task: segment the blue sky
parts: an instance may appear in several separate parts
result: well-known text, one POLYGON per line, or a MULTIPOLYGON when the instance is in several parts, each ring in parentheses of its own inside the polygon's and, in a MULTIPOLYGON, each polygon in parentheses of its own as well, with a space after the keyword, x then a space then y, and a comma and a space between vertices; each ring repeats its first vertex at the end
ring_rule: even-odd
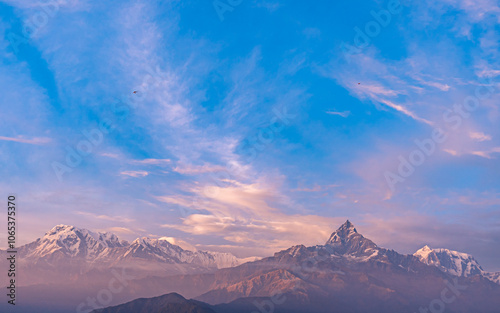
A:
POLYGON ((487 270, 498 270, 500 235, 499 119, 500 69, 498 62, 500 9, 496 1, 443 0, 414 3, 390 1, 317 1, 312 4, 296 1, 174 1, 112 1, 100 2, 77 0, 27 1, 0 1, 2 121, 0 125, 0 185, 4 195, 13 192, 19 197, 21 242, 30 242, 58 223, 69 224, 101 231, 111 231, 128 240, 140 236, 166 236, 184 247, 232 252, 239 256, 266 255, 295 244, 320 244, 348 217, 363 234, 380 245, 410 254, 425 244, 472 253, 487 270))

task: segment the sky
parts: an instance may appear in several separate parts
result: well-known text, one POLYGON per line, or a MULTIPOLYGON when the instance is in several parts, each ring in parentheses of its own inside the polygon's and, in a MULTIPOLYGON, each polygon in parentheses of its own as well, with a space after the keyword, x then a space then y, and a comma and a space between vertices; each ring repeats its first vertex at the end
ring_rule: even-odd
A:
MULTIPOLYGON (((297 244, 320 245, 348 218, 360 232, 380 246, 411 254, 426 244, 434 248, 446 248, 473 254, 485 270, 500 271, 500 164, 500 72, 499 59, 500 6, 494 0, 374 1, 292 1, 266 0, 166 1, 0 0, 0 90, 2 95, 0 115, 0 190, 3 198, 15 193, 18 209, 19 243, 31 242, 59 223, 103 232, 108 231, 130 241, 140 236, 165 237, 186 248, 231 252, 240 257, 265 256, 297 244)), ((5 237, 5 223, 1 223, 0 230, 5 237)))

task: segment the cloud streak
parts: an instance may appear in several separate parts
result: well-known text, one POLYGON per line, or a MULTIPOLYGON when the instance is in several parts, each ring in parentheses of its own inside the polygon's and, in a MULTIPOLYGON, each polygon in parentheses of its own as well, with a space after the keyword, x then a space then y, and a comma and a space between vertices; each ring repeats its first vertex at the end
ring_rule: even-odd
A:
POLYGON ((29 144, 36 145, 46 145, 52 142, 52 138, 42 137, 26 138, 21 136, 15 137, 10 137, 0 136, 0 140, 5 141, 9 141, 13 142, 29 144))

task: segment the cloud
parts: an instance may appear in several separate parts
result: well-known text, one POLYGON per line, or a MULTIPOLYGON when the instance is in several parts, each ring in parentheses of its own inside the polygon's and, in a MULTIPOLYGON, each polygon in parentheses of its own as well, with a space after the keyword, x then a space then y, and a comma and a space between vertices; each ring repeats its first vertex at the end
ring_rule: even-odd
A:
POLYGON ((447 84, 444 84, 436 82, 430 82, 422 81, 423 84, 426 85, 434 87, 441 90, 442 91, 446 91, 450 90, 451 87, 447 84))
POLYGON ((500 153, 500 147, 496 147, 486 151, 474 151, 470 152, 470 154, 478 156, 489 159, 493 159, 494 158, 493 155, 494 154, 500 153))
POLYGON ((197 174, 210 173, 227 170, 224 166, 219 166, 213 165, 206 163, 203 165, 199 165, 187 164, 180 162, 178 164, 173 170, 174 171, 181 174, 193 175, 197 174))
MULTIPOLYGON (((354 96, 362 100, 369 100, 376 104, 382 104, 417 121, 430 125, 434 124, 430 120, 421 116, 409 108, 411 104, 406 100, 413 89, 418 94, 428 82, 424 84, 414 84, 413 81, 416 75, 409 73, 405 67, 410 67, 411 60, 399 62, 403 64, 394 64, 394 62, 386 62, 382 59, 377 59, 377 54, 371 50, 366 53, 362 53, 351 56, 351 62, 348 64, 338 61, 334 61, 318 69, 321 75, 334 79, 354 96), (360 76, 365 78, 360 80, 360 76)), ((433 83, 434 87, 438 86, 442 89, 447 87, 437 83, 433 83)))
MULTIPOLYGON (((440 210, 440 200, 428 200, 430 194, 477 182, 477 188, 496 188, 496 162, 485 160, 498 157, 498 98, 489 99, 463 124, 475 124, 450 133, 448 143, 435 148, 449 153, 434 153, 395 194, 388 192, 382 171, 398 168, 398 155, 407 156, 414 148, 413 139, 429 137, 429 124, 441 126, 443 112, 473 93, 476 78, 500 76, 496 56, 498 35, 492 22, 498 9, 495 1, 447 0, 446 11, 453 6, 466 13, 436 14, 428 6, 443 7, 442 3, 423 2, 402 14, 401 25, 384 29, 387 35, 376 38, 370 47, 352 58, 351 64, 336 64, 336 51, 326 51, 321 57, 310 49, 314 37, 329 40, 330 32, 325 29, 302 29, 309 24, 300 22, 291 36, 297 35, 297 47, 281 49, 265 41, 235 57, 226 42, 196 31, 186 32, 175 3, 133 2, 117 6, 93 5, 86 0, 60 1, 61 11, 29 44, 44 57, 32 62, 5 50, 6 60, 2 66, 6 102, 17 104, 6 108, 3 133, 11 135, 0 140, 29 144, 60 144, 58 152, 46 149, 35 155, 21 150, 33 147, 19 144, 3 144, 7 149, 0 151, 0 161, 10 165, 2 171, 5 177, 18 177, 21 183, 3 188, 36 190, 41 202, 30 196, 31 229, 45 227, 48 220, 63 219, 70 221, 84 218, 91 222, 129 222, 133 219, 113 217, 114 212, 126 212, 151 232, 164 233, 159 224, 175 229, 173 240, 200 241, 209 246, 268 254, 297 243, 320 244, 346 219, 364 212, 376 212, 379 220, 402 213, 401 208, 411 207, 414 211, 440 210), (104 158, 88 158, 84 164, 89 170, 75 171, 64 186, 55 185, 45 172, 51 160, 64 160, 64 145, 87 126, 89 119, 104 117, 109 108, 101 99, 129 94, 134 90, 140 91, 134 97, 137 101, 115 133, 104 141, 104 158), (288 129, 279 133, 254 162, 242 164, 243 157, 236 151, 245 138, 253 139, 272 117, 272 109, 286 104, 301 110, 288 129), (346 90, 338 93, 309 76, 311 64, 322 64, 326 55, 333 57, 321 73, 346 90), (462 172, 473 169, 478 179, 455 180, 453 175, 432 176, 436 171, 458 163, 462 172), (36 76, 40 61, 46 61, 49 74, 53 74, 57 91, 50 93, 36 76), (226 170, 225 164, 237 164, 241 176, 218 180, 214 187, 207 185, 205 180, 226 170), (53 139, 16 137, 10 131, 20 126, 29 134, 55 134, 53 139), (197 208, 179 218, 175 210, 178 206, 197 208), (102 207, 97 213, 84 216, 73 212, 102 207), (328 104, 353 103, 352 107, 339 107, 327 112, 328 104), (417 18, 421 12, 433 23, 430 29, 417 18), (330 123, 338 117, 348 118, 344 127, 330 123), (144 186, 144 179, 128 179, 124 185, 123 177, 147 177, 148 185, 144 186), (333 182, 341 182, 342 187, 331 191, 328 186, 333 182), (92 48, 96 42, 106 42, 97 53, 92 48), (311 183, 295 187, 297 178, 311 183), (64 98, 61 105, 53 95, 58 93, 64 98), (312 108, 318 108, 319 116, 310 113, 312 108), (81 30, 88 36, 73 36, 81 30), (371 106, 383 112, 373 114, 371 106), (486 163, 489 170, 477 170, 486 163), (332 95, 336 101, 323 101, 332 95)), ((14 13, 22 19, 30 17, 41 6, 33 2, 9 0, 19 8, 14 13)), ((417 218, 406 240, 418 238, 417 228, 436 224, 432 219, 417 218)), ((227 33, 222 37, 247 42, 240 31, 227 33)), ((384 243, 391 244, 398 241, 394 231, 384 243)), ((443 215, 435 213, 448 221, 459 214, 443 215)), ((280 16, 276 11, 276 22, 286 26, 280 16)), ((431 235, 440 238, 437 229, 431 235)), ((128 235, 127 228, 117 229, 128 235)), ((5 39, 0 45, 8 47, 5 39)))
POLYGON ((449 149, 443 149, 443 151, 444 151, 451 155, 456 156, 460 154, 457 152, 457 151, 449 149))
POLYGON ((102 153, 99 155, 104 156, 109 158, 118 159, 120 158, 120 155, 112 153, 102 153))
POLYGON ((170 164, 172 160, 168 159, 160 159, 148 158, 150 159, 137 160, 133 160, 132 163, 140 164, 155 165, 166 164, 170 164))
MULTIPOLYGON (((400 112, 416 120, 432 126, 434 124, 433 123, 423 118, 421 118, 414 113, 407 109, 403 106, 399 104, 397 104, 391 101, 379 98, 378 101, 382 103, 387 105, 387 106, 392 108, 399 112, 400 112)), ((374 97, 375 100, 378 97, 374 97)))
MULTIPOLYGON (((287 214, 277 207, 277 203, 287 203, 275 189, 262 183, 247 184, 233 181, 229 185, 224 187, 214 186, 207 188, 196 187, 191 190, 204 199, 199 202, 199 207, 209 212, 209 214, 191 214, 182 219, 182 224, 164 224, 163 227, 175 229, 194 235, 210 235, 220 237, 229 242, 237 244, 244 244, 253 249, 264 247, 260 252, 270 253, 300 243, 313 245, 325 241, 328 237, 345 219, 341 218, 333 218, 311 215, 287 214)), ((163 201, 184 205, 194 202, 170 197, 162 197, 163 201)))
POLYGON ((36 1, 34 2, 18 0, 3 0, 3 2, 16 7, 23 9, 36 9, 40 10, 44 7, 49 7, 49 9, 57 8, 58 9, 62 8, 74 11, 77 10, 90 9, 91 6, 89 1, 85 0, 60 0, 42 1, 40 2, 36 1))
POLYGON ((455 150, 449 149, 444 149, 442 150, 453 156, 473 155, 488 159, 495 159, 494 154, 496 154, 500 153, 500 147, 493 147, 493 148, 486 150, 476 150, 462 151, 460 152, 455 150))
POLYGON ((190 207, 194 203, 193 200, 188 197, 177 195, 173 196, 156 196, 155 199, 162 202, 167 203, 180 205, 186 207, 190 207))
POLYGON ((439 2, 443 2, 455 7, 465 12, 471 20, 471 21, 476 23, 485 21, 488 16, 496 16, 499 23, 500 21, 500 8, 498 2, 494 0, 442 0, 439 2))
POLYGON ((327 190, 332 188, 339 187, 341 186, 339 185, 334 185, 336 184, 331 185, 321 186, 317 184, 315 184, 314 187, 310 188, 304 188, 306 187, 297 188, 290 191, 296 192, 294 191, 303 192, 318 192, 327 190))
POLYGON ((371 97, 382 96, 380 95, 385 96, 394 97, 400 94, 400 92, 393 90, 391 90, 383 86, 374 83, 368 84, 364 84, 364 83, 357 86, 357 90, 356 91, 361 94, 365 94, 371 97))
POLYGON ((121 234, 135 234, 137 233, 128 228, 124 227, 111 227, 107 229, 109 232, 121 234))
POLYGON ((128 176, 136 178, 140 177, 144 177, 149 175, 149 172, 145 171, 124 171, 120 172, 121 175, 128 176))
POLYGON ((471 139, 481 142, 484 141, 489 141, 493 138, 489 135, 487 135, 481 132, 470 132, 469 135, 471 139))
POLYGON ((104 220, 110 221, 127 223, 135 221, 134 220, 134 219, 118 216, 111 216, 103 214, 97 214, 89 212, 77 211, 76 210, 75 214, 90 217, 95 219, 104 220))
POLYGON ((330 115, 336 115, 346 118, 352 113, 349 111, 338 112, 332 111, 328 111, 324 112, 330 115))
POLYGON ((282 5, 280 2, 276 1, 260 1, 253 3, 254 4, 252 5, 258 8, 263 8, 267 10, 272 13, 282 7, 282 5))
POLYGON ((196 251, 198 250, 195 246, 184 240, 178 238, 172 237, 161 237, 157 239, 160 240, 164 240, 174 245, 180 246, 183 249, 191 251, 196 251))
POLYGON ((45 145, 51 142, 52 140, 51 138, 43 137, 35 137, 30 139, 22 137, 23 136, 14 137, 10 137, 0 136, 0 140, 22 143, 37 145, 45 145))
POLYGON ((495 77, 500 76, 500 70, 492 69, 488 68, 484 68, 476 72, 476 74, 477 76, 482 78, 487 77, 495 77))

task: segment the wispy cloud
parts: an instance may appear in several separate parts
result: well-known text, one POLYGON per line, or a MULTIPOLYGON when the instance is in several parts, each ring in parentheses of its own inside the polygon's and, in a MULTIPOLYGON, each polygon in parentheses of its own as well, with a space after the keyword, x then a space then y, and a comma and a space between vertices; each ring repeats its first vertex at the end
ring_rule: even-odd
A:
MULTIPOLYGON (((413 75, 404 72, 400 65, 384 63, 383 60, 377 60, 374 52, 370 52, 353 56, 351 64, 329 64, 318 70, 323 75, 334 79, 356 97, 362 100, 369 100, 376 104, 381 104, 415 120, 430 125, 434 125, 430 120, 421 116, 409 108, 409 104, 405 99, 412 89, 421 91, 423 87, 413 85, 409 81, 413 75), (398 71, 403 75, 407 76, 407 80, 397 76, 398 71), (359 76, 364 76, 364 79, 359 79, 359 76)), ((445 85, 425 82, 426 86, 430 84, 441 89, 449 89, 445 85)))
POLYGON ((225 167, 221 166, 214 165, 206 163, 202 165, 197 165, 181 163, 177 163, 179 164, 172 170, 181 174, 185 174, 190 175, 207 173, 216 172, 225 170, 225 167))
MULTIPOLYGON (((404 107, 403 105, 397 104, 389 100, 379 98, 378 101, 397 111, 402 113, 416 120, 432 126, 434 124, 430 121, 425 119, 418 116, 413 112, 404 107)), ((374 97, 375 101, 378 97, 374 97)))
POLYGON ((493 147, 493 148, 486 150, 476 150, 462 151, 458 151, 450 149, 444 149, 442 150, 453 156, 458 156, 456 157, 467 155, 472 155, 477 156, 488 159, 493 159, 496 157, 493 155, 500 153, 500 147, 493 147))
POLYGON ((120 155, 113 153, 102 153, 99 155, 106 157, 115 159, 119 159, 120 157, 120 155))
POLYGON ((160 237, 157 239, 167 241, 172 244, 179 246, 184 249, 192 251, 196 251, 198 250, 195 245, 193 245, 186 241, 182 239, 173 237, 160 237))
POLYGON ((183 206, 188 207, 192 206, 194 202, 191 198, 183 196, 177 195, 173 196, 155 196, 155 199, 162 202, 166 203, 175 204, 183 206))
POLYGON ((52 140, 51 138, 43 137, 26 138, 21 136, 15 137, 10 137, 0 136, 0 140, 7 141, 29 144, 38 145, 45 145, 51 142, 52 140))
POLYGON ((145 171, 124 171, 120 172, 121 175, 128 176, 136 178, 140 177, 144 177, 149 175, 149 172, 145 171))
POLYGON ((489 159, 493 159, 494 158, 494 154, 496 154, 500 153, 500 147, 496 147, 486 151, 474 151, 470 152, 470 154, 478 156, 489 159))
POLYGON ((135 221, 133 219, 127 217, 115 216, 111 216, 103 214, 97 214, 89 212, 80 211, 76 211, 75 214, 90 217, 96 219, 110 221, 127 223, 135 221))
POLYGON ((124 227, 110 227, 110 228, 106 230, 113 233, 124 234, 135 234, 137 233, 128 228, 124 227))
POLYGON ((297 188, 290 191, 307 192, 318 192, 328 190, 332 188, 339 187, 341 186, 336 184, 323 186, 316 184, 311 188, 303 187, 301 187, 297 188))
POLYGON ((338 112, 334 111, 326 111, 325 113, 329 114, 330 115, 335 115, 340 116, 346 118, 352 113, 349 111, 338 112))
MULTIPOLYGON (((221 237, 230 242, 237 244, 244 243, 260 250, 269 253, 273 250, 281 249, 297 243, 313 244, 322 243, 338 224, 342 223, 343 218, 332 218, 310 215, 286 214, 270 203, 278 201, 281 197, 272 186, 265 187, 261 184, 248 184, 234 182, 226 187, 211 186, 210 192, 205 192, 205 188, 196 188, 192 190, 198 196, 203 198, 203 208, 211 214, 191 214, 184 218, 181 225, 173 224, 164 224, 163 227, 171 228, 195 235, 202 235, 209 234, 221 237), (258 247, 265 243, 266 249, 258 247)), ((160 198, 164 201, 184 205, 191 203, 183 197, 179 199, 173 196, 160 198)))
POLYGON ((481 132, 470 132, 469 135, 471 139, 481 142, 484 141, 489 141, 493 138, 489 135, 487 135, 481 132))
MULTIPOLYGON (((120 5, 95 4, 85 0, 56 0, 61 9, 26 46, 41 56, 34 58, 31 53, 14 55, 7 38, 0 40, 0 48, 5 58, 0 70, 4 103, 15 103, 2 111, 0 163, 2 177, 17 177, 0 185, 0 189, 21 190, 27 194, 26 221, 33 235, 55 221, 86 224, 88 228, 113 226, 128 239, 136 233, 151 234, 177 242, 201 243, 206 247, 267 255, 290 245, 322 243, 347 217, 355 220, 368 211, 364 225, 379 224, 368 234, 376 236, 388 226, 389 235, 379 235, 382 243, 403 245, 419 236, 419 229, 461 217, 452 210, 461 210, 466 204, 455 201, 446 214, 440 211, 446 203, 440 197, 448 188, 457 192, 446 200, 458 199, 466 188, 496 191, 500 181, 494 174, 498 168, 500 108, 497 90, 455 130, 449 127, 458 121, 454 106, 473 94, 479 84, 498 89, 498 4, 497 0, 420 2, 383 29, 385 35, 370 39, 370 45, 346 64, 336 46, 335 23, 364 27, 348 17, 363 10, 369 18, 370 6, 362 3, 351 11, 322 10, 334 17, 305 31, 311 19, 299 4, 288 3, 285 10, 298 18, 292 22, 273 1, 254 11, 266 21, 254 27, 259 34, 274 26, 288 29, 283 40, 294 45, 277 45, 271 40, 255 40, 242 23, 231 24, 232 31, 220 31, 218 23, 210 23, 214 16, 201 16, 200 24, 182 20, 177 2, 127 1, 120 5), (63 186, 54 182, 49 164, 55 160, 65 163, 68 145, 76 150, 80 141, 89 140, 81 133, 96 127, 95 121, 109 118, 117 127, 105 140, 81 164, 63 186), (436 145, 435 151, 399 191, 389 192, 382 172, 399 167, 399 155, 406 157, 420 149, 414 142, 431 138, 435 126, 447 131, 448 141, 436 145), (296 118, 271 139, 264 130, 281 125, 272 109, 286 105, 296 118), (109 98, 120 99, 127 94, 133 96, 129 112, 121 119, 111 108, 109 98), (421 218, 401 209, 431 213, 429 217, 421 218), (406 214, 401 220, 383 224, 385 219, 406 214), (451 110, 452 122, 444 122, 443 113, 451 110), (195 208, 188 214, 179 214, 180 207, 195 208), (47 88, 46 77, 53 77, 55 87, 47 88), (259 154, 252 162, 245 162, 247 154, 259 154), (405 225, 411 229, 400 238, 393 235, 405 231, 405 225), (128 225, 132 220, 147 233, 128 225), (105 42, 97 52, 92 46, 105 42), (23 129, 23 137, 13 130, 23 129), (82 31, 88 36, 73 36, 82 31), (95 213, 74 214, 90 210, 95 213), (484 83, 479 78, 493 79, 484 83)), ((21 26, 46 6, 32 1, 8 0, 16 9, 0 16, 21 26)), ((467 203, 478 203, 487 196, 477 192, 467 203)), ((470 218, 471 224, 484 225, 486 218, 470 218)), ((181 6, 187 17, 197 9, 191 6, 181 6)), ((477 209, 472 207, 460 216, 469 217, 477 209)), ((440 230, 432 229, 429 233, 440 239, 440 230)), ((485 241, 496 242, 496 236, 484 237, 485 241)), ((448 242, 460 242, 458 234, 448 242)))
POLYGON ((166 164, 170 164, 172 160, 168 159, 158 159, 148 158, 150 159, 137 160, 133 160, 132 163, 139 164, 155 165, 166 164))

